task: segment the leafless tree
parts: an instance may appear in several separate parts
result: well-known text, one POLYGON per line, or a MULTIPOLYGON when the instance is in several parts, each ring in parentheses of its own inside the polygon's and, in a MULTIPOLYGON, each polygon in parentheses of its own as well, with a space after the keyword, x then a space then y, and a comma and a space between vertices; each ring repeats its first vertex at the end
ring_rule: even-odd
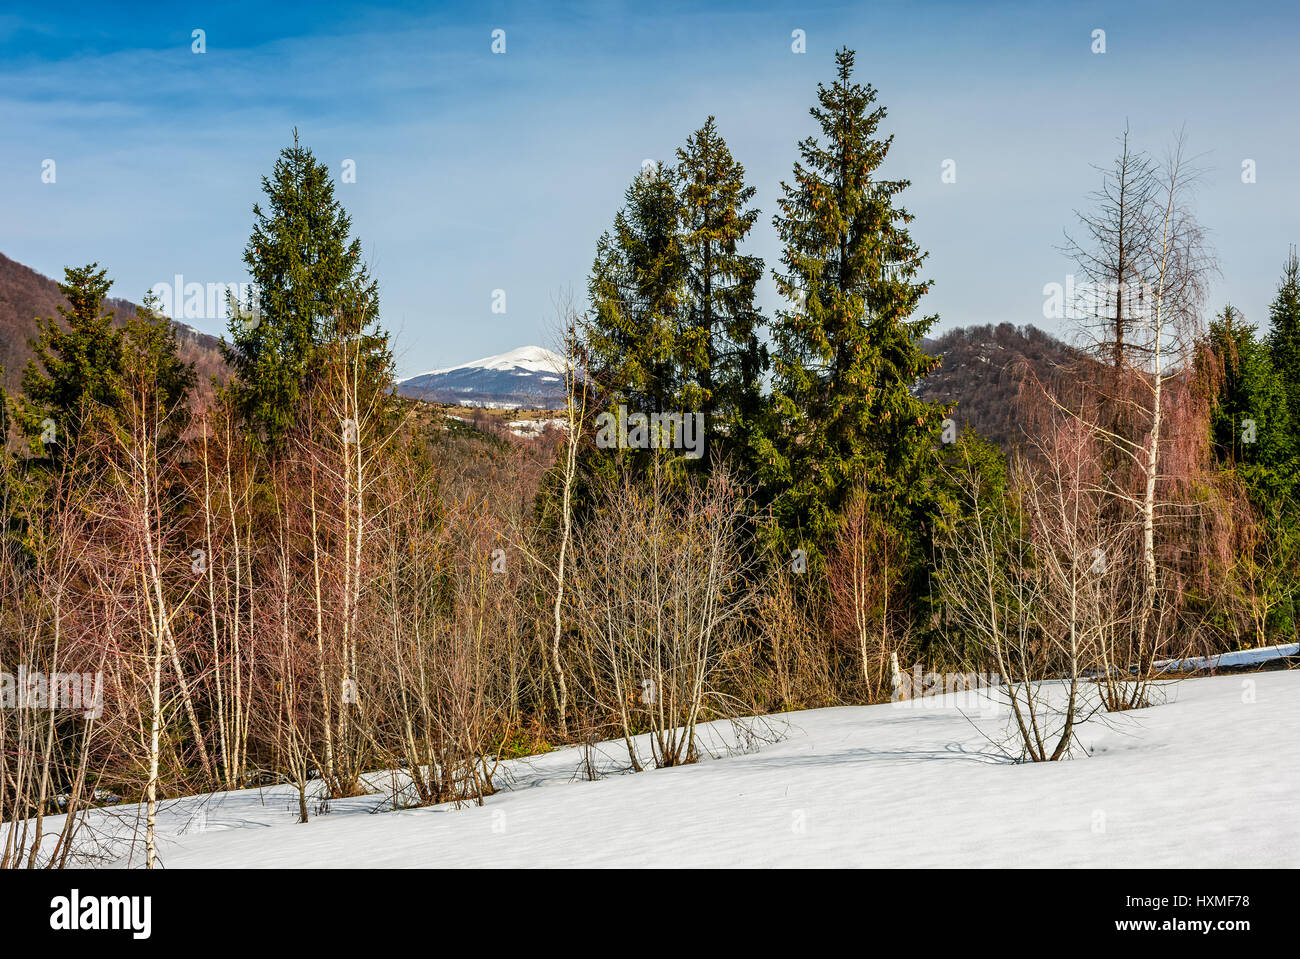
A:
POLYGON ((564 618, 574 531, 574 498, 579 478, 579 454, 587 422, 589 403, 589 387, 586 375, 586 365, 578 329, 579 319, 569 296, 557 302, 557 314, 561 328, 563 367, 555 372, 563 377, 565 396, 562 433, 556 467, 558 474, 558 514, 553 547, 549 550, 540 544, 533 546, 534 537, 523 529, 516 530, 515 541, 531 562, 544 571, 551 584, 548 660, 554 683, 555 708, 560 737, 568 738, 569 684, 566 675, 562 645, 565 629, 564 618))
POLYGON ((1094 167, 1103 179, 1100 187, 1089 196, 1090 209, 1075 212, 1083 231, 1079 240, 1067 233, 1065 251, 1077 264, 1083 284, 1070 306, 1083 311, 1083 330, 1094 353, 1108 360, 1117 374, 1126 371, 1128 332, 1144 308, 1155 245, 1151 234, 1155 226, 1150 211, 1158 190, 1157 167, 1147 154, 1133 147, 1127 125, 1119 139, 1120 151, 1109 167, 1094 167))
POLYGON ((897 532, 874 511, 865 490, 859 489, 851 496, 845 509, 836 543, 828 562, 832 622, 838 631, 851 636, 859 659, 867 701, 881 697, 887 687, 891 662, 898 653, 897 633, 899 610, 890 603, 899 587, 904 567, 897 532))
POLYGON ((1095 433, 1074 420, 1061 417, 1055 434, 1042 440, 1041 458, 1019 460, 1009 492, 995 491, 967 455, 953 469, 949 478, 962 497, 962 522, 946 529, 940 540, 939 595, 950 611, 950 627, 964 634, 955 646, 979 648, 997 670, 1010 709, 1021 756, 1035 762, 1059 760, 1068 756, 1076 726, 1087 718, 1097 700, 1085 678, 1095 671, 1109 637, 1122 630, 1127 610, 1112 605, 1126 574, 1125 566, 1114 561, 1131 531, 1115 527, 1108 518, 1103 495, 1096 488, 1099 465, 1095 433))
POLYGON ((163 792, 162 765, 164 736, 174 709, 181 709, 207 783, 212 781, 212 769, 187 670, 179 623, 200 583, 191 575, 187 586, 177 587, 191 561, 179 520, 184 491, 176 481, 185 447, 169 421, 182 412, 163 403, 156 366, 147 355, 128 352, 120 421, 108 423, 101 435, 104 461, 109 465, 109 486, 100 500, 98 528, 94 537, 100 549, 100 581, 117 612, 109 631, 119 636, 119 658, 125 667, 119 688, 142 714, 139 729, 144 762, 145 834, 145 866, 151 870, 159 864, 155 831, 158 804, 163 792))
POLYGON ((256 665, 255 557, 256 551, 255 516, 252 506, 257 466, 251 447, 241 434, 227 403, 210 408, 200 417, 195 444, 199 467, 190 492, 199 521, 198 545, 190 551, 192 572, 199 581, 210 660, 203 676, 215 735, 219 781, 225 789, 242 788, 247 763, 256 665))
MULTIPOLYGON (((91 522, 72 481, 76 454, 28 506, 31 525, 25 562, 8 539, 0 541, 0 663, 6 671, 0 689, 0 868, 61 866, 83 862, 77 841, 98 786, 103 756, 98 747, 102 729, 102 651, 96 646, 93 610, 84 589, 91 557, 86 547, 91 522), (62 823, 52 835, 46 833, 46 819, 62 813, 62 823), (79 702, 66 701, 70 691, 79 702)), ((3 482, 0 498, 0 529, 12 529, 11 482, 3 482)))
MULTIPOLYGON (((1171 415, 1189 419, 1188 410, 1195 400, 1194 361, 1201 332, 1200 311, 1215 262, 1189 201, 1198 176, 1180 133, 1160 165, 1131 150, 1126 133, 1121 152, 1099 195, 1096 214, 1083 218, 1093 246, 1071 245, 1086 275, 1116 285, 1117 295, 1101 301, 1100 320, 1087 330, 1098 353, 1111 363, 1106 375, 1084 374, 1074 397, 1051 395, 1054 410, 1072 415, 1105 446, 1101 484, 1117 518, 1138 517, 1136 569, 1140 599, 1128 655, 1139 673, 1146 674, 1165 640, 1171 612, 1161 606, 1175 595, 1160 554, 1161 527, 1173 512, 1185 507, 1174 491, 1189 476, 1198 429, 1169 430, 1171 415)), ((1137 687, 1114 707, 1127 708, 1144 705, 1143 692, 1137 687)))
POLYGON ((576 598, 590 655, 588 681, 591 692, 618 721, 633 769, 643 765, 632 738, 634 729, 650 728, 651 758, 657 767, 693 762, 697 756, 696 726, 703 715, 726 717, 734 705, 716 685, 720 664, 742 642, 739 626, 754 597, 746 582, 755 562, 744 548, 743 531, 747 500, 733 477, 719 464, 707 480, 672 491, 660 467, 646 484, 627 476, 603 489, 594 515, 578 536, 576 598))

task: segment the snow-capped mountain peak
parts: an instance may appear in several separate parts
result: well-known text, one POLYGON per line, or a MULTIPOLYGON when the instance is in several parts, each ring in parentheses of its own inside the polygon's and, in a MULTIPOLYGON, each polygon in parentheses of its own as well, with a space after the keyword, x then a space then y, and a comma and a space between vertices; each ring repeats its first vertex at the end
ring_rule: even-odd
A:
POLYGON ((500 370, 520 369, 538 373, 562 373, 564 369, 564 359, 558 354, 543 347, 535 346, 523 346, 508 352, 465 363, 454 367, 431 371, 432 374, 441 374, 464 369, 477 369, 500 370))
POLYGON ((562 356, 544 347, 529 345, 451 367, 433 370, 398 381, 399 393, 435 402, 502 408, 555 408, 562 403, 565 361, 562 356))

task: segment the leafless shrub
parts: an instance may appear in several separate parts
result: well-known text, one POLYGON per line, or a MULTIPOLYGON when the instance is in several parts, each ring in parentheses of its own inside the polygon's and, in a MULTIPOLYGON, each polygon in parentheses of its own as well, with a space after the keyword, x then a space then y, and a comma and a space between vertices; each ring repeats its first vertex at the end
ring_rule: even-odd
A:
MULTIPOLYGON (((940 550, 939 590, 957 629, 963 630, 998 672, 1009 705, 1020 757, 1033 761, 1053 761, 1069 756, 1075 728, 1099 705, 1086 678, 1101 664, 1103 682, 1110 682, 1106 662, 1113 658, 1115 637, 1129 635, 1135 611, 1131 600, 1134 564, 1123 550, 1133 531, 1107 519, 1104 496, 1096 488, 1098 466, 1095 437, 1076 422, 1063 420, 1040 452, 1042 466, 1020 461, 1009 493, 1003 496, 987 488, 985 479, 968 459, 957 466, 951 480, 964 499, 966 521, 945 533, 940 550)), ((1112 681, 1121 688, 1128 677, 1127 670, 1112 681)))
POLYGON ((649 733, 652 763, 660 767, 692 762, 697 758, 696 724, 704 717, 731 715, 736 704, 717 684, 719 664, 741 640, 741 615, 754 598, 745 581, 755 562, 747 556, 741 540, 746 499, 733 478, 720 466, 706 481, 671 490, 660 468, 647 485, 627 477, 602 489, 594 515, 578 536, 575 596, 587 655, 589 695, 617 719, 633 768, 643 765, 632 738, 641 730, 649 733))
POLYGON ((851 496, 845 508, 837 541, 828 562, 831 626, 840 637, 847 637, 860 663, 864 700, 870 702, 888 698, 892 663, 900 650, 900 637, 905 634, 898 594, 905 568, 897 530, 875 511, 865 490, 859 489, 851 496))
MULTIPOLYGON (((99 743, 102 735, 103 655, 95 642, 94 618, 84 588, 89 557, 86 545, 90 520, 73 492, 68 468, 53 481, 41 503, 29 504, 34 519, 24 556, 11 539, 0 540, 0 668, 5 671, 0 698, 0 868, 82 865, 78 847, 87 808, 94 803, 102 770, 99 743), (59 675, 79 678, 80 709, 70 709, 52 685, 59 675), (46 830, 50 818, 56 823, 53 834, 46 830)), ((10 476, 5 476, 0 504, 0 529, 11 530, 10 476)))

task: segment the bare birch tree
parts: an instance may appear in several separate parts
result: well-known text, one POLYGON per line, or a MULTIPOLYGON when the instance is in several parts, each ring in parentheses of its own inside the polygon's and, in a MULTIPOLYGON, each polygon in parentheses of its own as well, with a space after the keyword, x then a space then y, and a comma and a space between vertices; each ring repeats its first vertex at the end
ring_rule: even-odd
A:
MULTIPOLYGON (((1171 511, 1180 508, 1171 491, 1178 481, 1169 464, 1171 444, 1180 440, 1167 429, 1173 397, 1187 398, 1201 324, 1200 312, 1214 261, 1189 201, 1198 176, 1180 133, 1160 165, 1131 150, 1126 133, 1121 154, 1098 197, 1099 212, 1084 219, 1093 247, 1072 246, 1086 275, 1105 280, 1116 295, 1102 299, 1101 320, 1088 331, 1099 356, 1110 362, 1110 373, 1092 380, 1093 403, 1076 404, 1053 396, 1054 407, 1075 417, 1105 445, 1103 487, 1118 515, 1139 518, 1135 571, 1141 596, 1127 657, 1141 675, 1147 675, 1166 637, 1164 628, 1172 619, 1161 605, 1172 598, 1161 569, 1160 531, 1171 511)), ((1144 686, 1135 683, 1111 708, 1133 708, 1146 704, 1144 686)))

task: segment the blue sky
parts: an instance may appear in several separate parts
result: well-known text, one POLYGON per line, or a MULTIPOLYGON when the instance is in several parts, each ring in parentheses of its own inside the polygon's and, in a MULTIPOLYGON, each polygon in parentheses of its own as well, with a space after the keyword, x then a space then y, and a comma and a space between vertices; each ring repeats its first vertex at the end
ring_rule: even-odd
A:
MULTIPOLYGON (((1073 269, 1057 248, 1125 122, 1139 144, 1158 153, 1182 125, 1206 170, 1197 205, 1222 264, 1209 308, 1229 300, 1262 325, 1289 245, 1300 241, 1300 124, 1296 120, 1300 15, 1295 4, 1099 3, 597 3, 369 4, 325 3, 13 5, 0 18, 0 251, 52 277, 66 265, 98 260, 117 279, 113 294, 137 299, 158 282, 238 283, 247 279, 241 259, 262 177, 297 127, 304 142, 337 172, 353 159, 358 181, 337 186, 380 286, 385 322, 397 335, 398 372, 409 374, 547 340, 554 300, 566 289, 581 299, 596 242, 644 159, 666 159, 711 112, 756 189, 761 217, 750 248, 774 266, 781 252, 770 218, 800 138, 814 131, 807 112, 842 43, 858 50, 858 77, 875 85, 889 113, 883 129, 897 137, 884 173, 914 181, 904 196, 935 284, 923 307, 942 316, 939 328, 1009 320, 1069 332, 1042 315, 1043 289, 1073 269), (491 53, 492 30, 506 30, 506 54, 491 53), (1257 183, 1241 183, 1242 160, 1255 160, 1257 183), (1093 29, 1106 31, 1106 53, 1091 52, 1093 29), (206 31, 206 54, 191 52, 194 29, 206 31), (805 30, 807 53, 791 52, 794 29, 805 30), (946 159, 956 161, 956 183, 940 182, 946 159), (491 312, 496 289, 506 291, 506 314, 491 312), (56 182, 41 182, 46 159, 56 161, 56 182)), ((189 321, 210 333, 223 332, 222 318, 189 321)), ((779 305, 769 279, 761 292, 767 310, 779 305)))

